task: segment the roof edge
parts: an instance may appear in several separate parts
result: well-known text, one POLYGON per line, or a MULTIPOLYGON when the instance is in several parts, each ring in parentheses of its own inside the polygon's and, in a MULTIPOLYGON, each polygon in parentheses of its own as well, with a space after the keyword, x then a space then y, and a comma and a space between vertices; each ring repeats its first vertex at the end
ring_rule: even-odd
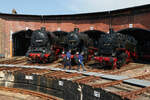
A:
POLYGON ((125 11, 136 9, 149 8, 150 8, 150 4, 146 4, 146 5, 135 6, 133 7, 125 8, 114 10, 105 11, 101 12, 97 12, 83 13, 72 14, 68 14, 54 15, 37 15, 23 14, 16 14, 4 13, 0 13, 0 15, 14 16, 24 16, 25 18, 25 16, 29 17, 27 16, 32 17, 55 17, 68 16, 74 16, 87 15, 100 14, 105 14, 103 15, 107 14, 120 12, 125 11))

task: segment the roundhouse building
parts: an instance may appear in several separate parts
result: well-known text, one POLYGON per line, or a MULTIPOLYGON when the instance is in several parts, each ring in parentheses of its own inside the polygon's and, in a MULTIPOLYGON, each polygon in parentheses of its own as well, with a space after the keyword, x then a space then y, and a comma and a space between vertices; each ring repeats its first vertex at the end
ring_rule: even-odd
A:
POLYGON ((72 31, 77 26, 80 30, 80 32, 92 32, 93 34, 97 32, 101 33, 102 32, 108 32, 109 28, 113 28, 116 32, 132 34, 136 34, 142 38, 143 40, 147 38, 144 38, 150 35, 150 5, 144 5, 142 6, 138 6, 130 8, 122 9, 111 11, 102 12, 90 13, 81 14, 63 15, 32 15, 12 14, 0 13, 0 54, 6 56, 4 57, 20 56, 24 56, 30 44, 30 38, 33 30, 39 29, 42 27, 46 27, 47 30, 53 32, 63 31, 64 32, 68 32, 72 31), (147 35, 144 34, 146 33, 147 35))

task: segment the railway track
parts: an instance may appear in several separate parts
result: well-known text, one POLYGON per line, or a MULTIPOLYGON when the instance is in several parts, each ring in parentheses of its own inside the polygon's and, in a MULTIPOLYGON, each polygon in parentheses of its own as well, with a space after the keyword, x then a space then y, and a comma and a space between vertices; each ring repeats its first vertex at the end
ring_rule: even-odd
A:
POLYGON ((36 97, 40 97, 41 99, 50 100, 61 100, 57 98, 46 94, 41 93, 28 90, 15 88, 1 87, 0 85, 0 90, 3 91, 7 91, 15 93, 20 93, 26 95, 31 95, 36 97))
MULTIPOLYGON (((62 70, 63 66, 58 64, 57 66, 58 61, 57 63, 56 61, 55 65, 51 64, 47 64, 48 66, 44 65, 42 66, 39 64, 35 64, 36 67, 33 66, 28 68, 24 68, 20 66, 7 67, 0 67, 0 73, 1 77, 6 75, 5 80, 6 80, 10 81, 8 77, 12 75, 14 78, 13 82, 23 83, 29 85, 45 87, 44 91, 49 94, 50 93, 53 95, 57 96, 66 100, 79 100, 77 99, 73 99, 73 98, 77 98, 72 96, 72 94, 77 96, 78 92, 83 95, 84 95, 83 100, 90 100, 89 94, 90 96, 91 94, 93 98, 101 98, 98 95, 103 95, 104 98, 107 93, 110 93, 112 95, 116 94, 120 99, 117 100, 149 100, 150 96, 149 88, 150 82, 149 83, 150 77, 150 73, 140 74, 137 76, 125 77, 117 76, 121 73, 123 73, 130 70, 143 69, 145 65, 143 64, 136 64, 132 63, 121 68, 122 69, 114 70, 107 70, 99 69, 101 70, 95 69, 91 69, 93 70, 87 69, 87 71, 85 72, 80 72, 73 70, 62 70), (52 88, 56 90, 59 90, 60 93, 61 91, 63 95, 69 95, 69 94, 73 97, 71 98, 66 96, 51 93, 53 92, 46 92, 51 90, 52 89, 46 90, 48 88, 52 88), (54 70, 49 66, 55 66, 54 70), (70 93, 70 91, 75 92, 71 94, 70 93), (97 94, 92 94, 95 93, 95 90, 97 94), (3 76, 2 72, 3 73, 5 74, 3 76), (105 95, 102 93, 105 92, 105 95), (56 67, 59 69, 55 69, 56 67), (142 84, 140 80, 142 80, 142 84), (38 68, 39 65, 39 70, 38 68), (143 98, 141 99, 138 98, 143 98)), ((109 98, 109 100, 115 100, 114 97, 113 98, 109 98)), ((108 97, 110 96, 106 96, 106 98, 108 97)), ((40 90, 38 89, 37 89, 35 90, 40 90)), ((97 99, 96 99, 94 100, 99 100, 97 99)))
MULTIPOLYGON (((86 65, 85 68, 88 70, 86 71, 93 72, 97 72, 106 74, 119 75, 122 73, 136 69, 141 69, 142 71, 142 67, 143 68, 145 64, 139 64, 132 63, 125 65, 119 69, 112 70, 106 69, 98 69, 94 68, 94 69, 86 65)), ((43 64, 35 63, 27 62, 27 58, 25 57, 21 57, 17 58, 19 57, 15 57, 11 59, 8 59, 0 61, 0 64, 9 64, 24 65, 39 66, 46 66, 58 68, 63 68, 63 66, 60 62, 60 60, 54 62, 49 64, 43 64)), ((72 66, 72 69, 75 70, 77 69, 77 66, 72 66)), ((81 67, 80 70, 82 70, 81 67)))
MULTIPOLYGON (((41 66, 54 66, 54 64, 56 68, 63 68, 63 66, 60 62, 59 64, 60 60, 54 62, 49 64, 43 64, 35 63, 27 62, 27 58, 25 57, 21 57, 17 58, 19 57, 15 57, 11 59, 8 59, 0 61, 0 64, 15 64, 26 65, 41 66)), ((121 69, 110 70, 106 69, 107 70, 103 69, 97 69, 95 68, 93 69, 88 66, 86 66, 84 67, 88 70, 87 71, 97 72, 109 74, 118 74, 126 71, 135 69, 140 68, 141 68, 145 65, 139 64, 141 65, 135 65, 130 64, 126 65, 122 67, 121 68, 121 69), (128 67, 129 66, 131 67, 128 67)), ((77 68, 77 66, 72 66, 72 67, 75 71, 77 68)))
POLYGON ((15 57, 8 59, 4 59, 0 60, 0 64, 20 64, 27 61, 27 58, 25 57, 15 57))

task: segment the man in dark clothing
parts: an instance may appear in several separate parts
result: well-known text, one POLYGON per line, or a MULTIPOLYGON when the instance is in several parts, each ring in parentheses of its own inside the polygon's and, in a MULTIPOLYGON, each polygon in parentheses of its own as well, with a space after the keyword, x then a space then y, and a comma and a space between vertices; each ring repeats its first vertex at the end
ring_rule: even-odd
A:
POLYGON ((77 61, 76 59, 78 65, 78 69, 77 70, 81 69, 80 68, 80 64, 82 67, 84 72, 85 71, 86 71, 84 67, 83 58, 82 54, 78 54, 80 53, 78 51, 76 54, 77 61))
POLYGON ((63 66, 65 63, 66 59, 66 55, 64 51, 63 51, 61 56, 63 59, 63 66))
POLYGON ((64 68, 65 70, 66 66, 69 66, 69 69, 71 69, 71 51, 70 50, 66 53, 66 57, 64 59, 64 68))

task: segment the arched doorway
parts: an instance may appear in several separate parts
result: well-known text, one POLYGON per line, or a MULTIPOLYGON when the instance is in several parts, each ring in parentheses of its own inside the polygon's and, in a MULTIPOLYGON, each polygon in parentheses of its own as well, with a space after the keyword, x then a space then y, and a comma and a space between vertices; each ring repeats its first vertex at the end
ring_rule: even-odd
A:
POLYGON ((29 46, 30 46, 30 42, 32 33, 32 30, 23 30, 13 33, 12 37, 13 47, 12 51, 13 49, 13 56, 24 56, 27 51, 29 46))
POLYGON ((150 57, 150 31, 148 30, 143 29, 139 28, 126 28, 128 29, 123 29, 117 32, 130 35, 134 37, 135 37, 135 38, 138 42, 138 50, 137 48, 138 51, 137 52, 139 56, 139 57, 149 59, 150 57))
POLYGON ((89 40, 90 42, 90 46, 97 48, 98 46, 98 42, 100 38, 101 34, 107 34, 105 32, 97 30, 86 30, 88 31, 84 31, 83 33, 89 35, 87 36, 91 39, 89 40))
POLYGON ((65 41, 66 38, 65 38, 68 34, 68 32, 62 31, 54 31, 53 33, 57 38, 59 40, 56 41, 58 45, 63 46, 64 46, 64 49, 66 47, 65 43, 66 39, 65 41))

